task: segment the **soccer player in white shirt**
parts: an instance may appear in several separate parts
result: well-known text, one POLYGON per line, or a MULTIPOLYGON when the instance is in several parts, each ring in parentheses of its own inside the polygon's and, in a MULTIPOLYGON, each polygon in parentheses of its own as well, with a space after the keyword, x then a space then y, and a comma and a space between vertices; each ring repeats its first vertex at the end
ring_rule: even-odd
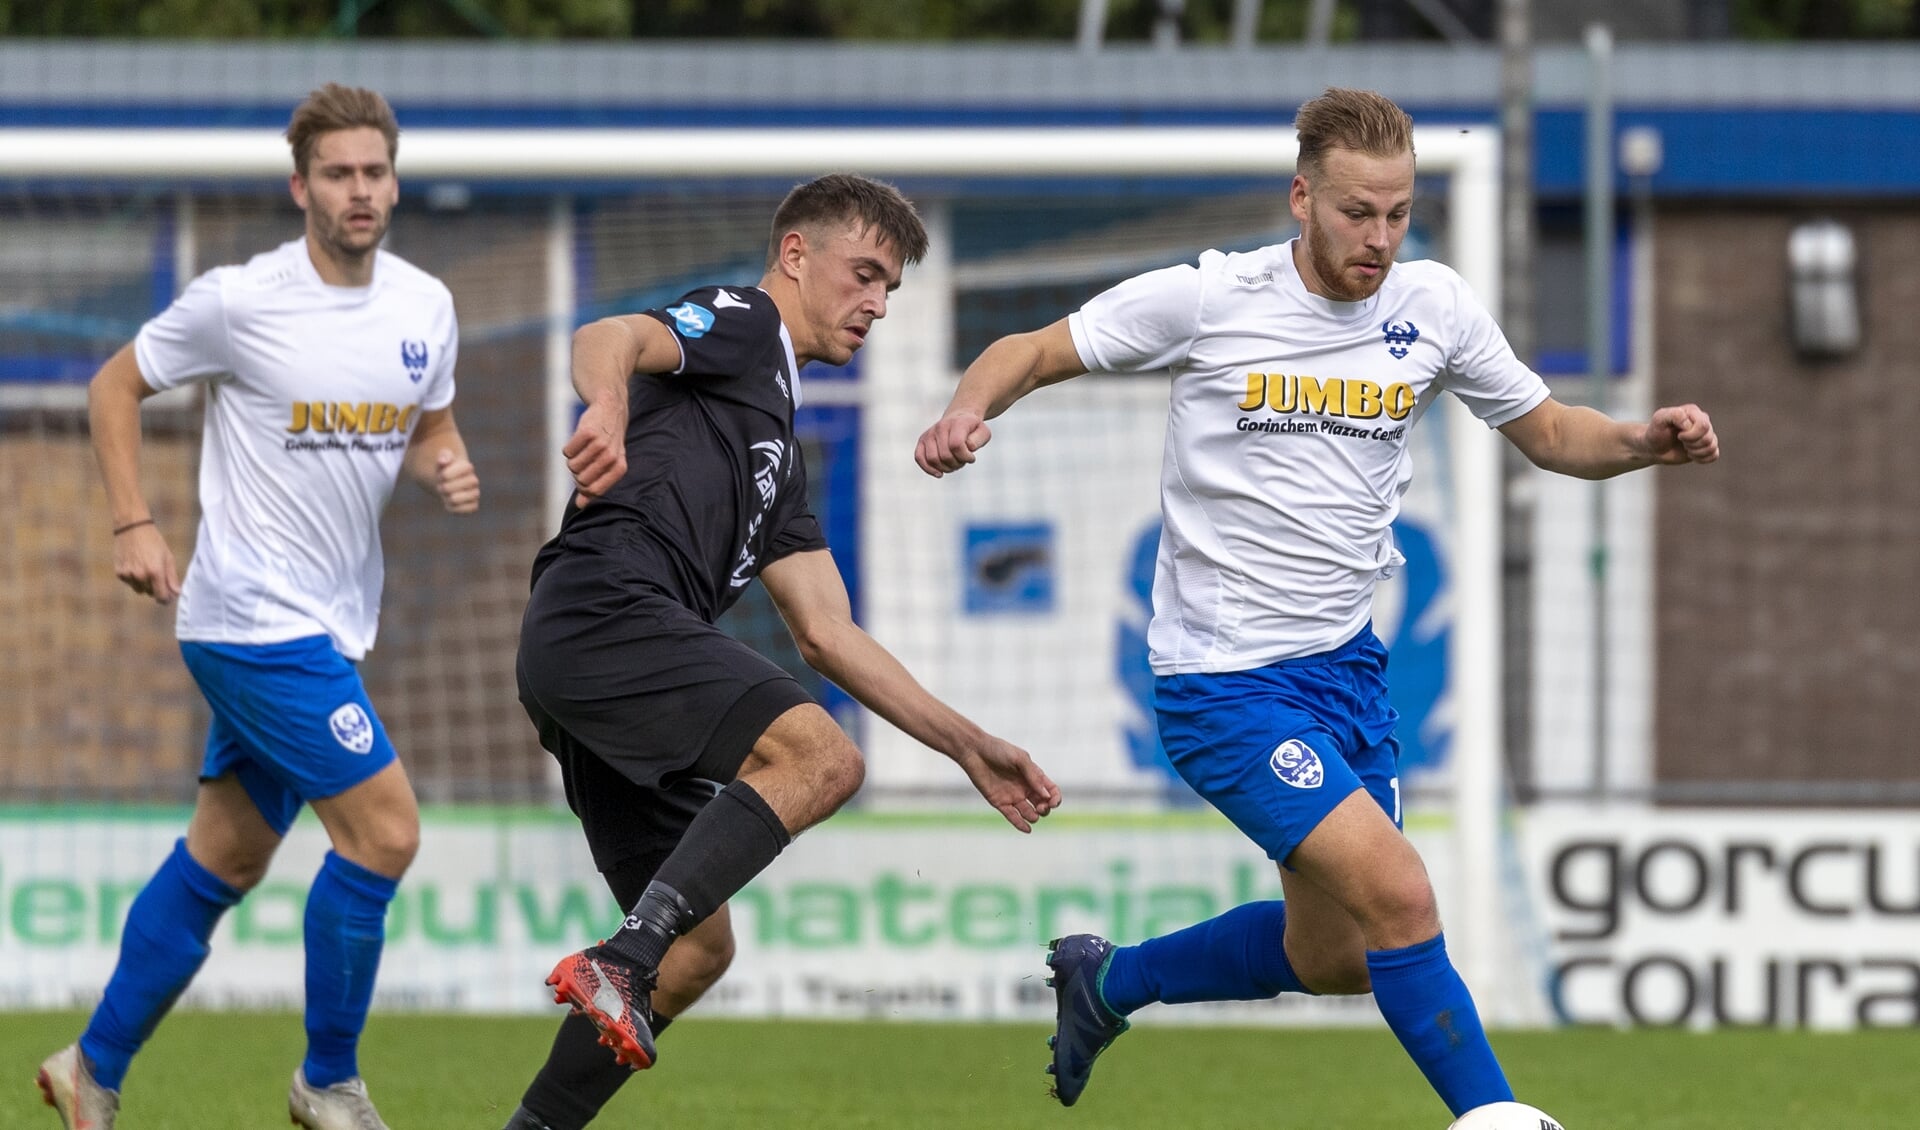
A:
POLYGON ((971 464, 992 433, 985 422, 1034 389, 1087 372, 1171 371, 1173 379, 1161 490, 1163 519, 1149 636, 1159 734, 1176 770, 1278 863, 1286 900, 1247 904, 1185 930, 1124 948, 1089 934, 1057 939, 1049 956, 1059 1006, 1051 1072, 1062 1104, 1078 1100, 1097 1055, 1128 1028, 1127 1014, 1149 1002, 1264 999, 1282 992, 1374 994, 1383 1016, 1453 1114, 1513 1098, 1467 991, 1447 956, 1430 880, 1400 826, 1394 721, 1385 683, 1385 649, 1369 629, 1374 584, 1401 563, 1389 530, 1411 475, 1407 434, 1439 392, 1450 391, 1543 469, 1600 479, 1649 465, 1713 462, 1719 446, 1707 414, 1693 404, 1661 408, 1642 424, 1555 402, 1454 271, 1434 262, 1394 263, 1411 215, 1415 177, 1411 119, 1388 99, 1369 92, 1333 88, 1298 112, 1299 161, 1289 200, 1302 234, 1287 243, 1156 271, 1123 282, 1050 327, 997 340, 968 368, 943 416, 919 438, 916 461, 935 477, 971 464))
POLYGON ((394 165, 399 126, 377 92, 328 83, 295 109, 287 134, 295 160, 290 193, 305 213, 305 235, 248 262, 207 272, 102 367, 89 388, 91 433, 112 509, 115 575, 137 592, 177 606, 176 636, 213 714, 196 805, 186 834, 130 907, 118 965, 84 1034, 41 1066, 39 1084, 70 1130, 111 1130, 127 1065, 202 964, 219 917, 259 881, 302 804, 312 804, 333 844, 308 894, 305 913, 307 1056, 294 1073, 288 1104, 294 1123, 316 1130, 381 1128, 355 1061, 381 951, 387 907, 418 846, 419 820, 413 791, 353 666, 373 643, 384 573, 377 521, 403 470, 458 514, 477 510, 480 486, 452 414, 456 327, 450 292, 438 280, 379 248, 399 195, 394 165), (191 381, 205 385, 199 536, 184 583, 139 485, 140 400, 191 381))

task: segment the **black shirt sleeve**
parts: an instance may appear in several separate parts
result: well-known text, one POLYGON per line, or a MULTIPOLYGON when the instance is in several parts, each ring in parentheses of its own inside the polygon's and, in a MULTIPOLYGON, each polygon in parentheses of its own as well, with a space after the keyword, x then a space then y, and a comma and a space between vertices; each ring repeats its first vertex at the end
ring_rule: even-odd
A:
POLYGON ((682 363, 676 374, 693 377, 737 376, 750 371, 755 362, 766 355, 770 337, 778 336, 780 323, 777 307, 767 293, 752 287, 700 287, 666 308, 645 311, 673 332, 681 347, 682 363))
POLYGON ((803 510, 791 518, 772 538, 763 567, 795 553, 828 549, 828 544, 818 520, 810 511, 803 510))

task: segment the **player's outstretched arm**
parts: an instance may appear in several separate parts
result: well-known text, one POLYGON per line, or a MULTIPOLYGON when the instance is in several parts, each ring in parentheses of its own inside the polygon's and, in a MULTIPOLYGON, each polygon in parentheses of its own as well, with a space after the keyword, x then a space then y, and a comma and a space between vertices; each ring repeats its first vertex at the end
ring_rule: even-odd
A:
POLYGON ((760 575, 807 663, 902 731, 954 760, 985 799, 1016 829, 1024 833, 1061 803, 1060 790, 1024 750, 988 733, 925 690, 895 657, 854 622, 844 583, 828 551, 795 552, 769 565, 760 575))
POLYGON ((1004 337, 993 343, 967 368, 941 418, 920 437, 915 450, 916 463, 928 474, 938 478, 975 461, 975 453, 992 438, 985 421, 995 417, 1031 391, 1087 372, 1074 344, 1067 321, 1062 319, 1042 329, 1004 337))
POLYGON ((605 318, 580 328, 573 337, 572 378, 576 392, 586 407, 562 452, 577 485, 576 504, 583 507, 612 488, 625 475, 629 380, 635 372, 658 373, 675 371, 683 363, 678 343, 660 322, 640 314, 605 318))
POLYGON ((1719 456, 1718 439, 1708 414, 1693 403, 1657 409, 1646 423, 1621 422, 1591 408, 1564 405, 1550 398, 1526 414, 1506 424, 1500 429, 1534 464, 1546 470, 1588 479, 1602 479, 1647 466, 1715 462, 1719 456))
POLYGON ((115 574, 125 585, 165 605, 179 594, 180 582, 176 562, 166 541, 154 521, 140 484, 139 458, 142 441, 140 402, 155 392, 140 373, 132 343, 117 351, 92 378, 88 390, 89 424, 92 444, 103 476, 112 520, 115 574))
POLYGON ((480 482, 453 416, 452 407, 424 412, 411 437, 404 464, 409 475, 439 498, 447 512, 460 514, 473 513, 479 508, 480 482))

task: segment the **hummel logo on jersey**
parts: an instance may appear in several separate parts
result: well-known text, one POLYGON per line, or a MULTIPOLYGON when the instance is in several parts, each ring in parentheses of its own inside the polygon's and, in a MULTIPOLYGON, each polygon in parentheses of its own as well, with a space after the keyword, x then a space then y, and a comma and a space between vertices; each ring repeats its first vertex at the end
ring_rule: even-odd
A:
POLYGON ((417 383, 424 378, 429 361, 429 351, 426 341, 403 339, 400 344, 401 356, 411 381, 417 383))
POLYGON ((1284 783, 1298 789, 1308 790, 1317 788, 1324 782, 1325 770, 1319 756, 1305 743, 1296 739, 1290 739, 1278 745, 1270 759, 1270 766, 1277 777, 1284 783))
POLYGON ((761 501, 761 508, 749 521, 746 533, 746 543, 742 545, 735 569, 730 578, 730 587, 741 588, 752 580, 757 557, 752 546, 752 539, 756 536, 775 503, 785 451, 784 441, 776 439, 753 443, 751 450, 755 458, 754 482, 761 501))
POLYGON ((1383 333, 1390 355, 1397 359, 1403 359, 1408 355, 1411 345, 1419 338, 1420 334, 1416 326, 1409 321, 1403 324, 1390 320, 1383 324, 1383 333))
POLYGON ((713 304, 716 310, 721 310, 731 308, 745 309, 750 308, 750 304, 740 299, 725 288, 716 289, 713 304))
POLYGON ((374 745, 374 731, 370 719, 358 703, 349 702, 334 710, 329 719, 330 729, 337 742, 350 751, 357 754, 368 754, 374 745))
POLYGON ((681 334, 688 338, 698 338, 704 336, 714 325, 715 315, 705 308, 690 302, 669 308, 665 312, 674 319, 681 334))

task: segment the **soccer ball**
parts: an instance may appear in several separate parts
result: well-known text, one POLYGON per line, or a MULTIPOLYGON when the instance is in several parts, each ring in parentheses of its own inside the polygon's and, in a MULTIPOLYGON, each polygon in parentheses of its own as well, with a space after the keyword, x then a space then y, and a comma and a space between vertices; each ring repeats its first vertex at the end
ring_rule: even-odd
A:
POLYGON ((1475 1108, 1452 1123, 1448 1130, 1565 1130, 1558 1120, 1536 1108, 1515 1102, 1500 1102, 1475 1108))

